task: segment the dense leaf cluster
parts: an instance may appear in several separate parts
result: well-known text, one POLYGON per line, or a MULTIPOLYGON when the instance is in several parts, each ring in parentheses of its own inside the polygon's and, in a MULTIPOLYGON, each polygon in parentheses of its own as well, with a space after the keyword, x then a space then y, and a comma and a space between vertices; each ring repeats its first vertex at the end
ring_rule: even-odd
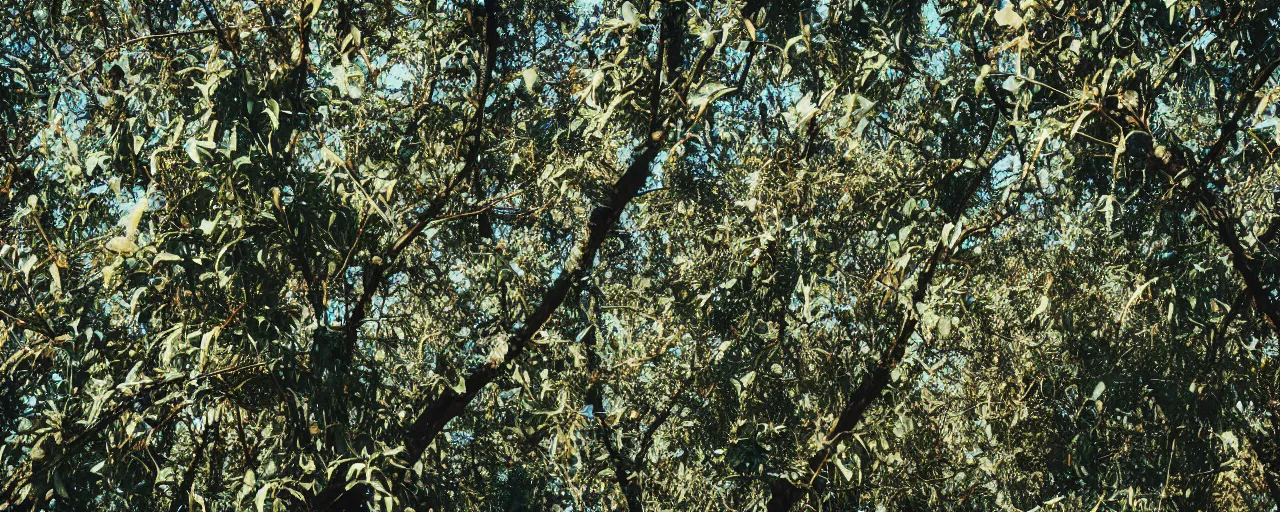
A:
POLYGON ((825 0, 141 0, 2 0, 0 28, 0 510, 1224 510, 1275 510, 1280 500, 1280 6, 1273 0, 932 0, 924 2, 825 0))

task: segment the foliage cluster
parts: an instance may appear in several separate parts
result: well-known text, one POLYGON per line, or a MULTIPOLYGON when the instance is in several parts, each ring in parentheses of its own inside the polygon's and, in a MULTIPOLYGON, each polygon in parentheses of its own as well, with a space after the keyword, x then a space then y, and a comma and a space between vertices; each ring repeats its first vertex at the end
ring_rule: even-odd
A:
POLYGON ((1280 6, 1275 0, 732 0, 140 0, 1 0, 0 59, 0 510, 1019 510, 1275 510, 1280 503, 1280 6))

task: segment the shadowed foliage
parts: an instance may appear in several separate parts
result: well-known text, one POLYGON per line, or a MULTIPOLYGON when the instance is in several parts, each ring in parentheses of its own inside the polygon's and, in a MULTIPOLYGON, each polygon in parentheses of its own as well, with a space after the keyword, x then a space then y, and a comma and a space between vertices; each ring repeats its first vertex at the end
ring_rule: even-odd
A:
POLYGON ((420 0, 0 0, 0 495, 0 510, 460 510, 853 510, 1278 510, 1280 490, 1280 3, 1272 0, 925 0, 420 0))

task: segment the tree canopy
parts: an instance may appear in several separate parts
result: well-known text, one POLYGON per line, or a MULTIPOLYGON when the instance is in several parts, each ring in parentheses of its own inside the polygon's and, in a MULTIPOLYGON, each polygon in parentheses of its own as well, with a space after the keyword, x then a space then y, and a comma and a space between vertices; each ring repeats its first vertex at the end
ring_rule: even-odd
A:
POLYGON ((0 304, 0 510, 559 510, 852 510, 1280 510, 1280 2, 1273 0, 719 0, 142 0, 0 0, 0 304))

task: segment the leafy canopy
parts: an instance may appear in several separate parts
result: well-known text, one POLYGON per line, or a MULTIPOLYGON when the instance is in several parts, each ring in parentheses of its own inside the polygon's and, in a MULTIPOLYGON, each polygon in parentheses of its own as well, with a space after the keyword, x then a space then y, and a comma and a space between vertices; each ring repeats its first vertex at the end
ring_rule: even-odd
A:
POLYGON ((151 0, 139 2, 0 1, 0 452, 0 510, 1143 510, 1275 510, 1280 502, 1280 163, 1280 4, 1270 0, 781 1, 619 0, 151 0))

